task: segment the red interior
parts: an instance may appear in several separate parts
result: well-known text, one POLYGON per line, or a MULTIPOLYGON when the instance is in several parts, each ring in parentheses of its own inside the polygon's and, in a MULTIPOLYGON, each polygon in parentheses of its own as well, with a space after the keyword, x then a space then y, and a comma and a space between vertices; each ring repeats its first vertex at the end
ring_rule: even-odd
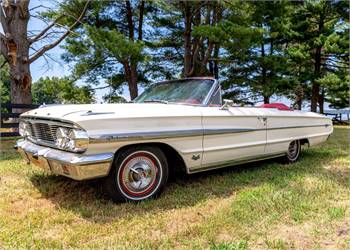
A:
POLYGON ((263 108, 277 108, 278 110, 282 110, 291 111, 293 110, 284 104, 282 103, 271 103, 269 104, 264 104, 260 106, 263 108))

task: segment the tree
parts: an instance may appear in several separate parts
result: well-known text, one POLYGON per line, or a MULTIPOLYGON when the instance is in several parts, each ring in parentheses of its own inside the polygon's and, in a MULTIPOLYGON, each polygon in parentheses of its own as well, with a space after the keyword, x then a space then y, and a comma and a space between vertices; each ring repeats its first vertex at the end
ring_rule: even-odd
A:
MULTIPOLYGON (((264 103, 269 103, 272 95, 277 94, 281 94, 287 84, 283 77, 286 71, 286 59, 284 50, 284 46, 286 42, 286 32, 288 25, 287 14, 289 10, 288 2, 257 1, 246 3, 239 2, 240 6, 234 5, 229 7, 233 8, 228 18, 228 22, 225 28, 227 30, 231 29, 235 32, 226 32, 229 36, 225 45, 228 55, 229 65, 225 75, 227 78, 224 85, 225 89, 231 89, 237 85, 244 92, 254 93, 249 96, 248 100, 258 100, 261 95, 264 103)), ((243 99, 247 99, 247 95, 243 95, 243 99)))
POLYGON ((220 47, 220 40, 225 35, 219 27, 222 19, 223 10, 223 6, 220 1, 180 1, 166 2, 159 6, 159 10, 154 17, 154 26, 160 30, 156 33, 158 40, 155 41, 155 46, 157 53, 158 62, 166 61, 171 63, 163 67, 163 70, 167 68, 170 73, 174 65, 182 71, 182 77, 205 76, 219 76, 218 59, 220 47))
MULTIPOLYGON (((89 10, 94 14, 89 16, 86 24, 80 29, 76 30, 77 35, 73 36, 67 40, 66 48, 67 52, 64 56, 65 61, 76 62, 74 74, 80 77, 86 77, 88 81, 97 83, 101 78, 106 80, 107 87, 111 87, 117 90, 126 82, 129 89, 131 100, 138 96, 138 81, 147 82, 145 75, 142 71, 147 57, 144 42, 145 37, 144 30, 144 24, 147 14, 152 11, 151 5, 145 1, 142 0, 138 1, 93 1, 89 10)), ((67 4, 62 9, 69 9, 72 7, 67 4)))
POLYGON ((75 84, 73 80, 67 77, 62 78, 54 77, 51 78, 47 77, 45 78, 41 78, 33 84, 32 89, 33 99, 34 103, 40 104, 44 104, 77 103, 90 103, 94 101, 93 92, 89 87, 85 86, 80 87, 75 84))
POLYGON ((325 85, 321 86, 322 78, 327 76, 330 73, 336 74, 344 69, 349 67, 349 53, 348 49, 349 39, 348 41, 349 28, 347 20, 348 19, 349 7, 345 1, 330 1, 322 0, 320 1, 307 1, 300 3, 295 3, 294 11, 291 22, 293 23, 292 30, 293 35, 291 43, 300 48, 293 53, 299 54, 299 58, 304 58, 301 67, 309 66, 306 68, 311 73, 308 78, 311 83, 311 111, 316 112, 318 105, 322 114, 326 94, 325 85))
POLYGON ((33 36, 30 36, 28 29, 28 23, 31 16, 29 5, 30 0, 0 0, 0 21, 2 29, 4 33, 0 33, 0 48, 1 54, 5 59, 9 66, 11 83, 11 103, 32 103, 31 88, 32 80, 30 72, 30 64, 32 63, 45 53, 59 44, 69 35, 72 28, 79 24, 83 16, 88 5, 89 1, 81 2, 80 5, 81 6, 80 11, 75 13, 80 13, 79 17, 74 18, 75 20, 71 22, 66 31, 56 40, 37 49, 35 53, 30 56, 30 50, 33 49, 33 44, 49 36, 51 31, 59 21, 65 17, 67 13, 62 13, 50 24, 45 28, 33 36))

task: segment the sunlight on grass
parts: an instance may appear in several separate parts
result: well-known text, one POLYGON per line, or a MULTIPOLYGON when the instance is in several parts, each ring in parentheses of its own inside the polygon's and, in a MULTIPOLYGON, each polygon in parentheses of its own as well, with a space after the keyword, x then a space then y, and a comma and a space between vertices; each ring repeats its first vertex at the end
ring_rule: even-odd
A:
POLYGON ((1 141, 0 188, 0 248, 148 248, 193 248, 230 249, 274 249, 305 248, 309 249, 332 248, 346 249, 350 247, 350 186, 349 127, 337 127, 328 142, 318 147, 305 150, 298 163, 291 165, 280 164, 278 159, 255 163, 189 176, 179 175, 169 185, 159 199, 138 203, 113 204, 102 192, 100 182, 77 182, 62 177, 50 176, 34 166, 26 165, 12 148, 14 141, 1 141))

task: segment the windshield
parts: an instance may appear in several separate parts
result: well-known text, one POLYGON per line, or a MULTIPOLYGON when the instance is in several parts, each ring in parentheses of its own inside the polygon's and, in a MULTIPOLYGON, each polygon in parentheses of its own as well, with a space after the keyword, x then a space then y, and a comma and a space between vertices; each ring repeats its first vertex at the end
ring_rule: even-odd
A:
POLYGON ((165 103, 170 102, 190 104, 200 105, 205 104, 204 102, 208 94, 214 83, 214 80, 204 79, 186 79, 184 80, 178 80, 166 82, 159 83, 152 86, 145 91, 138 97, 133 101, 138 103, 147 102, 163 102, 165 103))

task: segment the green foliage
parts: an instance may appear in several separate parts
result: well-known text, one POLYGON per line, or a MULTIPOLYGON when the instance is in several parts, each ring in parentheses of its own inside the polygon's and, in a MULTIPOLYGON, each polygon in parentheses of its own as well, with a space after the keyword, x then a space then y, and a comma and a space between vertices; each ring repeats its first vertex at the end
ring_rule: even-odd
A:
POLYGON ((223 88, 230 92, 235 88, 239 87, 241 91, 240 95, 242 99, 249 100, 261 101, 261 95, 266 103, 273 94, 280 94, 286 86, 286 83, 281 76, 285 73, 286 57, 283 49, 284 42, 289 25, 286 16, 288 12, 288 3, 284 2, 274 2, 264 1, 262 2, 249 2, 244 4, 241 2, 233 6, 229 6, 232 11, 227 18, 228 22, 224 22, 224 28, 229 39, 223 44, 229 53, 228 58, 230 62, 224 74, 226 80, 223 88), (249 10, 249 15, 243 12, 238 12, 231 8, 243 8, 249 10), (247 96, 244 92, 254 95, 247 96))
POLYGON ((94 101, 93 92, 89 87, 85 86, 78 87, 72 80, 66 77, 65 78, 51 77, 53 78, 46 77, 48 78, 41 78, 36 82, 32 86, 33 102, 38 104, 69 103, 90 103, 94 101))
MULTIPOLYGON (((75 65, 72 74, 77 79, 83 79, 90 84, 99 84, 103 82, 108 85, 111 91, 103 98, 109 101, 113 100, 120 101, 120 92, 127 83, 130 90, 130 67, 136 67, 137 86, 148 84, 152 81, 176 78, 184 76, 186 8, 190 10, 191 25, 190 52, 194 72, 193 76, 209 74, 213 75, 214 67, 225 91, 225 97, 233 98, 236 102, 253 104, 259 101, 268 102, 272 96, 285 96, 293 100, 300 106, 302 102, 309 101, 314 94, 311 87, 318 84, 325 101, 338 108, 348 106, 349 86, 349 54, 348 50, 349 38, 348 6, 345 1, 216 1, 187 1, 183 2, 162 0, 152 1, 145 1, 145 5, 142 30, 143 38, 138 40, 141 0, 129 1, 132 9, 133 28, 131 33, 125 1, 91 1, 82 24, 74 29, 73 35, 66 39, 64 60, 75 65), (321 53, 318 59, 316 51, 321 53)), ((75 0, 63 1, 58 11, 51 11, 42 14, 47 18, 57 17, 61 13, 73 13, 82 7, 85 1, 75 0)), ((75 20, 68 16, 60 20, 61 24, 69 25, 75 20)))
MULTIPOLYGON (((346 80, 348 73, 343 70, 349 68, 349 55, 348 51, 349 41, 349 28, 348 17, 344 18, 349 12, 349 8, 345 1, 306 1, 302 4, 296 3, 292 3, 294 9, 290 11, 288 17, 292 25, 288 38, 289 46, 286 51, 289 57, 288 66, 290 73, 289 78, 294 80, 303 90, 303 96, 300 98, 309 99, 313 93, 310 92, 312 84, 318 84, 325 93, 325 100, 330 102, 332 106, 339 107, 344 107, 348 106, 348 89, 348 83, 346 80), (319 60, 316 50, 320 51, 319 60)), ((293 87, 288 89, 293 91, 293 87)))
POLYGON ((10 101, 10 77, 8 64, 2 64, 4 63, 4 59, 1 55, 0 57, 0 65, 4 66, 0 69, 0 92, 1 98, 0 102, 3 103, 11 102, 10 101))
POLYGON ((128 61, 137 62, 142 61, 146 58, 143 53, 144 46, 142 41, 132 41, 125 35, 116 30, 107 30, 103 28, 99 28, 91 26, 85 26, 88 35, 94 43, 97 48, 101 50, 105 50, 107 56, 115 58, 118 62, 123 63, 124 61, 128 61))

